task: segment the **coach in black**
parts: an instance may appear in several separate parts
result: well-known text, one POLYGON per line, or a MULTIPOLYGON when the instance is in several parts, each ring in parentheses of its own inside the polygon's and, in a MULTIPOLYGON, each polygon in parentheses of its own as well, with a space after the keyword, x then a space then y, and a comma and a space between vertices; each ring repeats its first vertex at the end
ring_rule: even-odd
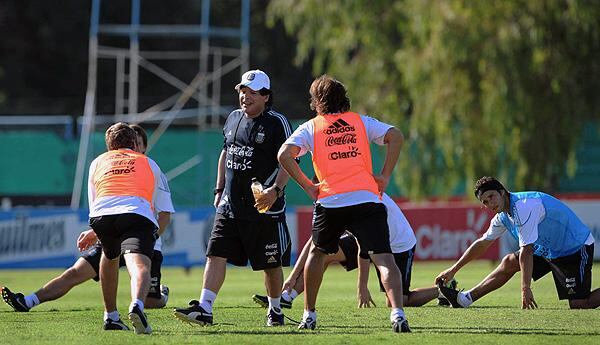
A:
POLYGON ((261 70, 252 70, 243 74, 241 82, 234 88, 238 91, 240 108, 229 115, 224 126, 224 145, 219 160, 214 204, 217 210, 213 228, 207 251, 207 261, 200 301, 192 300, 189 308, 175 309, 175 316, 184 321, 205 325, 213 325, 212 307, 216 296, 224 281, 227 262, 244 267, 249 260, 254 270, 263 270, 269 303, 266 326, 277 326, 285 324, 280 305, 280 297, 283 280, 282 265, 289 265, 291 243, 285 219, 285 208, 284 189, 289 177, 277 160, 278 150, 292 132, 289 122, 282 114, 272 111, 273 96, 268 75, 261 70), (251 188, 253 177, 264 186, 263 192, 255 200, 251 188), (257 211, 266 209, 264 213, 257 211))

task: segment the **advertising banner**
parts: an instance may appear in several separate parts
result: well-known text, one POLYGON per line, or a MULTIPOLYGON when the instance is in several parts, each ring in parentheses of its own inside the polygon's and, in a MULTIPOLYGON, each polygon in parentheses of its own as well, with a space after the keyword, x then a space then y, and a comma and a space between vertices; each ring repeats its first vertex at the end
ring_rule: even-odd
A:
MULTIPOLYGON (((401 204, 401 209, 414 230, 417 241, 415 256, 416 260, 453 260, 458 259, 471 243, 481 236, 487 229, 489 222, 493 215, 475 204, 444 203, 433 205, 421 205, 401 204)), ((311 237, 312 207, 306 207, 298 209, 298 241, 301 245, 311 237)), ((497 259, 499 255, 499 244, 495 243, 481 259, 497 259)))
MULTIPOLYGON (((414 257, 418 260, 457 260, 468 247, 486 231, 493 215, 477 205, 469 204, 445 204, 438 205, 411 206, 403 205, 401 208, 414 230, 417 241, 414 257)), ((496 260, 499 256, 499 245, 496 241, 480 259, 496 260)))
MULTIPOLYGON (((76 240, 81 232, 88 229, 88 222, 87 211, 72 211, 68 209, 52 210, 20 209, 12 212, 0 212, 0 268, 65 268, 71 266, 80 255, 76 246, 76 240)), ((188 267, 205 264, 206 249, 212 228, 215 213, 213 207, 205 207, 196 209, 179 211, 172 215, 172 221, 169 227, 162 237, 163 265, 188 267)), ((296 253, 296 217, 293 209, 287 214, 288 220, 288 226, 292 240, 292 253, 296 253)))

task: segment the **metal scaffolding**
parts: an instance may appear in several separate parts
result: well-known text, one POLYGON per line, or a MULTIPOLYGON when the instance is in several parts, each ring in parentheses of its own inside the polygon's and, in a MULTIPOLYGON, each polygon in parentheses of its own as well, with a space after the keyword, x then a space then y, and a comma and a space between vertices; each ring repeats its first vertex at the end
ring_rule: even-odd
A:
MULTIPOLYGON (((197 102, 197 123, 199 127, 206 128, 219 124, 218 117, 227 115, 230 109, 222 106, 220 100, 222 76, 233 73, 241 74, 248 69, 249 51, 250 0, 240 0, 240 16, 239 27, 221 27, 210 24, 211 0, 196 0, 201 2, 200 24, 182 25, 155 24, 149 25, 140 23, 142 0, 131 0, 130 24, 101 24, 101 0, 92 0, 90 23, 88 74, 87 89, 75 178, 71 200, 71 208, 76 210, 80 207, 85 169, 89 162, 89 141, 94 128, 96 112, 98 65, 100 59, 115 60, 115 107, 114 120, 139 123, 153 119, 161 119, 160 123, 149 139, 148 152, 181 111, 191 98, 197 102), (139 74, 140 68, 151 73, 178 90, 175 94, 165 99, 157 100, 155 104, 140 112, 138 108, 139 104, 139 74), (140 40, 164 39, 165 37, 195 40, 199 40, 200 49, 196 51, 188 50, 175 50, 145 51, 140 49, 140 40), (198 69, 190 82, 183 81, 172 73, 156 64, 157 60, 197 60, 198 69), (129 40, 129 47, 118 47, 99 44, 99 40, 106 37, 123 37, 129 40), (234 40, 238 43, 238 47, 220 45, 214 41, 234 40)), ((199 162, 199 157, 193 157, 172 170, 181 173, 182 168, 189 169, 199 162)))

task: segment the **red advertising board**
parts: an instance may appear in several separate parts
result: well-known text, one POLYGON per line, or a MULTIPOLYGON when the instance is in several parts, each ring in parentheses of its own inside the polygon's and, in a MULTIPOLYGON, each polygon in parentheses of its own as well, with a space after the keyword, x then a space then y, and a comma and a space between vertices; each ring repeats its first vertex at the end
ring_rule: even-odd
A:
MULTIPOLYGON (((486 231, 493 214, 475 204, 449 202, 445 203, 426 205, 401 204, 401 208, 414 231, 417 241, 415 256, 417 260, 457 260, 469 246, 486 231)), ((312 217, 312 207, 302 207, 297 209, 298 232, 298 242, 300 249, 310 237, 312 217)), ((498 241, 497 240, 480 259, 498 260, 500 253, 498 241)))
MULTIPOLYGON (((417 241, 415 256, 416 260, 456 260, 465 252, 468 247, 486 231, 493 214, 476 204, 454 203, 445 203, 438 206, 421 206, 401 205, 402 210, 414 230, 417 241)), ((497 240, 480 259, 498 260, 500 254, 497 240)))

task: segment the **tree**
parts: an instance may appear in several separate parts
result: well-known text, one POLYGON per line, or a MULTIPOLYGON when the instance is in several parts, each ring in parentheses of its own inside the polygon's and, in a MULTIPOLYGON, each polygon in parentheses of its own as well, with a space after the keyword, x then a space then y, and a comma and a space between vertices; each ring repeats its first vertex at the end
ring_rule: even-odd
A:
POLYGON ((596 97, 600 84, 600 8, 592 1, 535 1, 515 0, 499 1, 435 0, 413 1, 352 1, 277 0, 270 3, 269 14, 271 21, 283 20, 287 31, 298 39, 297 62, 312 59, 314 74, 329 73, 346 83, 356 110, 379 115, 403 129, 407 143, 396 177, 406 194, 412 197, 420 197, 434 193, 446 195, 456 192, 458 186, 471 186, 480 175, 495 175, 511 181, 514 188, 539 188, 552 191, 567 167, 572 174, 576 165, 574 153, 585 120, 600 118, 600 98, 596 97))

